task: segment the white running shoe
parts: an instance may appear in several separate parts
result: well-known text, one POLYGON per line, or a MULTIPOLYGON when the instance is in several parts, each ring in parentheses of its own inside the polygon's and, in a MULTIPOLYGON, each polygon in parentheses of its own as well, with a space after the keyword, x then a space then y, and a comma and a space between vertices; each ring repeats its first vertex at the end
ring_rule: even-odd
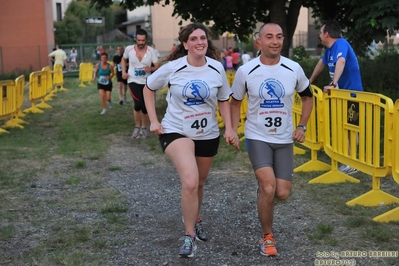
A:
POLYGON ((104 115, 106 113, 106 109, 103 109, 101 113, 100 114, 100 115, 104 115))
POLYGON ((350 166, 346 165, 342 165, 338 168, 338 172, 339 171, 343 173, 347 173, 351 168, 350 166))

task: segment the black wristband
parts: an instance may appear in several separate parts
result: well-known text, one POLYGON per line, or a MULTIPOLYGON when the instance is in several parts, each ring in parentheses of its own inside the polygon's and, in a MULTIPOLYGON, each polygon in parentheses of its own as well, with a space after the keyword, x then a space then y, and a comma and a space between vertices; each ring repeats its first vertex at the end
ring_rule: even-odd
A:
POLYGON ((337 84, 333 83, 333 81, 331 81, 329 85, 329 86, 333 86, 335 89, 337 86, 337 84))

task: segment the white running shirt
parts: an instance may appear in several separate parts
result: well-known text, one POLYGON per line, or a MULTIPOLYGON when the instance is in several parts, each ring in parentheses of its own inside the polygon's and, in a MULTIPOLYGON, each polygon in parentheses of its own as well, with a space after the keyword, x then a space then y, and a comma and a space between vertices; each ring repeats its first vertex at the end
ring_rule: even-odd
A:
POLYGON ((239 101, 243 100, 246 93, 248 94, 248 105, 244 132, 247 139, 251 139, 280 144, 293 143, 292 136, 293 131, 292 118, 292 107, 294 96, 294 91, 301 92, 309 87, 309 80, 305 75, 303 70, 299 64, 285 57, 281 56, 278 64, 271 66, 265 65, 261 63, 259 57, 255 58, 239 68, 236 73, 232 89, 233 93, 232 97, 239 101))
POLYGON ((153 48, 146 45, 146 52, 141 61, 138 60, 136 53, 136 45, 131 45, 127 46, 123 54, 123 57, 129 60, 128 72, 129 76, 128 79, 128 83, 133 82, 137 84, 145 84, 147 77, 152 73, 148 72, 145 72, 144 67, 147 66, 151 66, 151 63, 158 63, 158 58, 153 48))
POLYGON ((211 58, 206 57, 206 65, 199 67, 194 67, 188 64, 186 55, 173 61, 171 61, 162 66, 150 76, 147 79, 147 87, 153 91, 162 89, 169 85, 169 90, 166 99, 168 104, 165 115, 161 123, 163 127, 164 133, 178 133, 195 140, 205 140, 215 138, 219 136, 219 129, 216 117, 217 101, 228 101, 231 94, 231 90, 228 84, 225 71, 221 63, 211 58))

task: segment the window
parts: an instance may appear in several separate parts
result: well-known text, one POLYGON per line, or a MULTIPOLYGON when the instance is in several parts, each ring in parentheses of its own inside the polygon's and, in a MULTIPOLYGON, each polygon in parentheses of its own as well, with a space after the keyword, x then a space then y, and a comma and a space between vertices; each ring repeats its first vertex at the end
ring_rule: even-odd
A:
POLYGON ((62 21, 62 8, 61 3, 56 3, 56 21, 62 21))

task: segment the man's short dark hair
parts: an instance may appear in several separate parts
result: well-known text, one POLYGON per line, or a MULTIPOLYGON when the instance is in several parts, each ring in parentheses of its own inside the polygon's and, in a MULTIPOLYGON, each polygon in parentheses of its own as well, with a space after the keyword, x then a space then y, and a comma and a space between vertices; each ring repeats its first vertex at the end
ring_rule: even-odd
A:
POLYGON ((323 32, 324 33, 328 32, 331 38, 341 38, 342 36, 341 28, 340 24, 336 21, 334 20, 330 20, 326 22, 325 21, 323 32))
POLYGON ((136 37, 138 35, 142 35, 143 36, 144 35, 147 39, 148 36, 147 31, 143 29, 138 29, 136 32, 136 37))

